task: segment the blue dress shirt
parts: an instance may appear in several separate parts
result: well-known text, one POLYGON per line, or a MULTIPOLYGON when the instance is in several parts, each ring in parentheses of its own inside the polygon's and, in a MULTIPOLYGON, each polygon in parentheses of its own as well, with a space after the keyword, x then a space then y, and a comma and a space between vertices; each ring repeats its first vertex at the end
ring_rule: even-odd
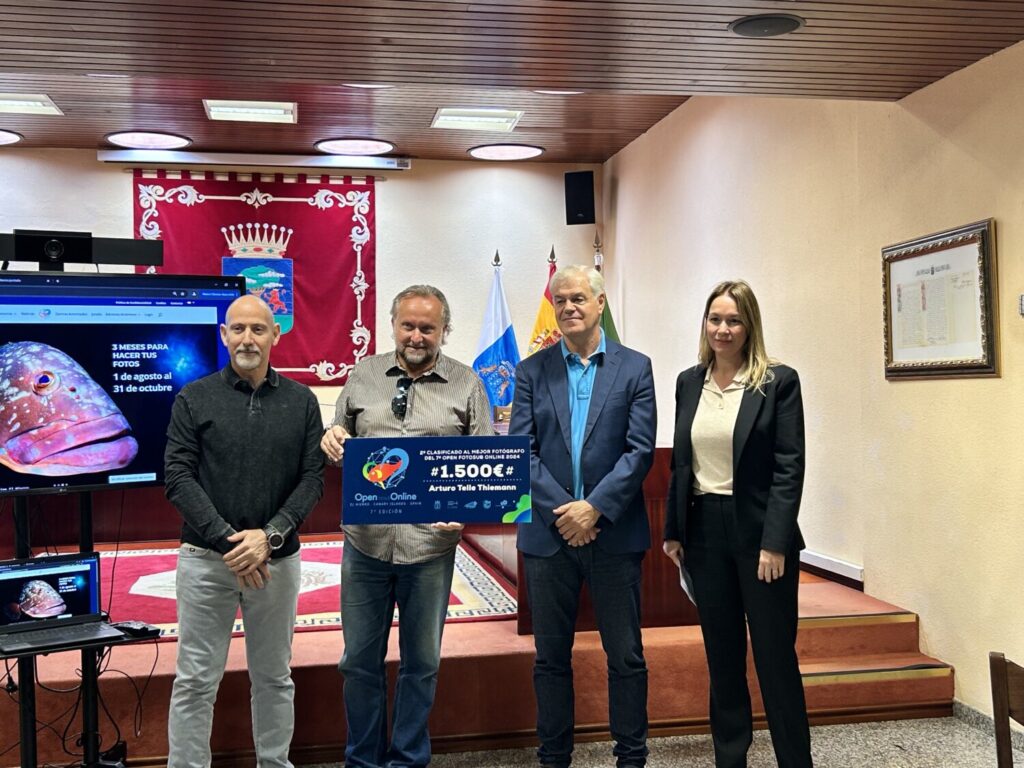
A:
POLYGON ((597 349, 589 358, 586 367, 582 362, 580 356, 569 350, 563 338, 560 343, 561 351, 566 364, 568 381, 568 400, 571 419, 571 453, 574 489, 574 496, 578 501, 584 498, 584 491, 581 467, 581 455, 593 388, 597 373, 597 366, 603 363, 606 346, 604 331, 600 329, 600 339, 597 349))

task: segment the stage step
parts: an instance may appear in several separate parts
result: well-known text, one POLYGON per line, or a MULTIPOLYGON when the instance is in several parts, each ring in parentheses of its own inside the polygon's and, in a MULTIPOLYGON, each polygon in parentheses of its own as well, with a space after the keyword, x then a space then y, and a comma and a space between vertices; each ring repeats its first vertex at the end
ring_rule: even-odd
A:
POLYGON ((827 617, 806 617, 799 620, 797 649, 801 660, 824 656, 854 656, 875 653, 917 652, 919 645, 919 625, 917 615, 907 612, 827 617))
MULTIPOLYGON (((952 710, 953 668, 918 651, 918 621, 915 614, 888 610, 884 613, 804 618, 799 621, 798 650, 811 723, 826 723, 950 715, 952 710)), ((708 681, 703 656, 702 641, 698 628, 645 631, 645 644, 653 681, 659 678, 660 669, 668 679, 667 691, 651 698, 652 731, 674 734, 707 730, 708 681)), ((748 656, 748 675, 753 703, 759 722, 763 722, 763 710, 752 661, 748 656)))
MULTIPOLYGON (((798 646, 809 712, 814 724, 949 715, 952 708, 953 668, 920 653, 918 616, 828 581, 802 584, 798 646)), ((534 744, 535 705, 532 684, 533 637, 517 635, 514 620, 456 624, 446 627, 437 699, 430 726, 438 752, 534 744)), ((650 674, 649 712, 652 736, 707 731, 708 678, 699 626, 645 628, 644 639, 650 674)), ((311 631, 295 635, 293 668, 296 685, 296 727, 292 758, 296 764, 339 760, 343 750, 344 726, 340 676, 335 668, 343 647, 340 631, 311 631)), ((232 642, 227 671, 216 706, 213 743, 218 766, 252 765, 251 735, 248 728, 248 684, 242 639, 232 642)), ((596 632, 578 633, 574 655, 579 740, 607 739, 606 661, 596 632)), ((146 697, 142 735, 129 735, 131 765, 161 765, 165 759, 167 709, 175 656, 175 643, 163 641, 146 697)), ((103 675, 100 682, 105 702, 127 733, 134 713, 136 698, 130 682, 119 675, 103 675)), ((56 654, 39 660, 39 677, 52 688, 70 688, 77 683, 78 654, 56 654)), ((109 665, 144 680, 154 663, 155 647, 146 646, 115 648, 109 665)), ((0 698, 0 743, 11 744, 18 740, 16 703, 0 698)), ((66 709, 68 697, 39 689, 39 720, 47 722, 66 709)), ((41 761, 63 760, 58 739, 43 731, 39 741, 41 761)), ((393 632, 388 658, 392 681, 397 668, 397 632, 393 632)), ((760 698, 751 664, 749 671, 755 711, 761 712, 760 698)), ((16 765, 16 750, 4 755, 0 764, 16 765)))

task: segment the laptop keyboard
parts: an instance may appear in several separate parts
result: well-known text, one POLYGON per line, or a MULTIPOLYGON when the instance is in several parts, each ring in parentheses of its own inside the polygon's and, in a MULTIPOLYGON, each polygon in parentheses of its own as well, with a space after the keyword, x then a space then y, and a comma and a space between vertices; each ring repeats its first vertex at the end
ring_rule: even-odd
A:
POLYGON ((122 636, 119 631, 104 623, 88 623, 84 624, 63 626, 23 632, 0 639, 0 649, 35 647, 42 647, 54 645, 64 645, 73 647, 79 643, 87 643, 92 641, 122 636))

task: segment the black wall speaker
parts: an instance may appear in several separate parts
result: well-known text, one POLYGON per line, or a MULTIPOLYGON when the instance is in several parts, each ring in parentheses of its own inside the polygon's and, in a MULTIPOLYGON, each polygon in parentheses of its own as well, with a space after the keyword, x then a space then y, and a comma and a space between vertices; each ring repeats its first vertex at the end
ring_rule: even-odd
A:
POLYGON ((566 225, 587 224, 595 224, 594 181, 594 171, 581 171, 579 172, 567 172, 564 176, 566 216, 566 225))

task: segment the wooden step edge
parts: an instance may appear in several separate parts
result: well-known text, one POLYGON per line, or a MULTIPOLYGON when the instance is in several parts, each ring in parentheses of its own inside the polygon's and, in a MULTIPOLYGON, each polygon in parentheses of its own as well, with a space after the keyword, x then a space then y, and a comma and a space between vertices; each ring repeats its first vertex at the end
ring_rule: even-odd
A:
POLYGON ((837 627, 871 626, 876 625, 914 623, 918 622, 918 615, 912 612, 891 612, 887 613, 840 615, 836 616, 802 617, 797 621, 799 630, 810 629, 819 629, 837 627))
POLYGON ((952 677, 954 673, 952 666, 940 662, 936 663, 925 663, 895 668, 881 668, 824 672, 806 672, 801 674, 805 688, 811 686, 841 684, 857 684, 874 682, 909 681, 929 678, 952 677))

